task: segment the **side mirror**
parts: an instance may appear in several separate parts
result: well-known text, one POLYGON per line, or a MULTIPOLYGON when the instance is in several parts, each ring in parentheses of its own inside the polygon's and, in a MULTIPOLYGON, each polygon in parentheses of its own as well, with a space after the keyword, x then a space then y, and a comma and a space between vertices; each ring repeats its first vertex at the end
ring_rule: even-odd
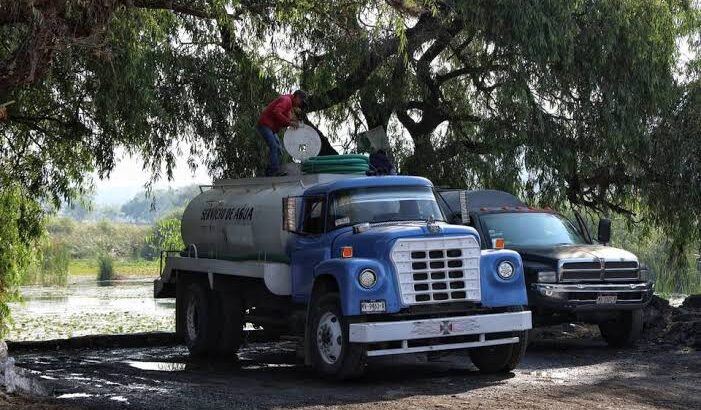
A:
POLYGON ((599 220, 598 229, 598 237, 597 239, 599 243, 606 244, 610 241, 611 235, 611 220, 607 218, 603 218, 599 220))
POLYGON ((282 206, 282 230, 289 232, 297 232, 297 202, 298 198, 294 197, 286 197, 281 200, 283 201, 282 206))
POLYGON ((460 211, 461 223, 464 225, 468 225, 470 222, 469 210, 468 209, 467 191, 461 190, 459 194, 460 204, 460 211))

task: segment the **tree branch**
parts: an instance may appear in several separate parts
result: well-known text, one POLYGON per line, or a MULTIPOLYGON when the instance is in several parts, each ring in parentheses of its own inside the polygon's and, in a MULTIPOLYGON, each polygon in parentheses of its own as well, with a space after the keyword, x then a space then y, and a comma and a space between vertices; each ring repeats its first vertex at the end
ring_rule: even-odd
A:
MULTIPOLYGON (((308 113, 325 109, 344 101, 354 94, 359 89, 366 84, 368 79, 375 70, 392 55, 396 54, 399 50, 400 40, 398 36, 393 36, 378 45, 371 48, 357 68, 347 77, 338 81, 334 87, 321 93, 311 95, 309 99, 308 113)), ((407 51, 410 55, 417 47, 427 41, 440 25, 436 19, 425 14, 419 20, 415 26, 406 31, 406 45, 407 51)))
POLYGON ((451 79, 465 75, 480 75, 489 72, 500 70, 504 70, 508 67, 502 65, 494 64, 490 64, 490 65, 474 67, 470 66, 463 67, 446 73, 437 75, 435 80, 439 83, 443 83, 451 79))
POLYGON ((127 6, 145 9, 166 10, 170 10, 174 12, 204 19, 211 19, 217 17, 213 10, 209 10, 203 7, 194 6, 191 1, 159 0, 120 0, 120 2, 127 6))

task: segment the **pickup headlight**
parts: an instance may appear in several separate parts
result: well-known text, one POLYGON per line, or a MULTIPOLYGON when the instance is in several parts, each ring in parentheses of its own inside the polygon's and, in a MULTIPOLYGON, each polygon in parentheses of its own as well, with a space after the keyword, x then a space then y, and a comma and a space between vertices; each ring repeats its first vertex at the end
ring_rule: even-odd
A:
POLYGON ((512 263, 507 261, 503 261, 498 264, 497 269, 497 273, 499 277, 506 280, 510 279, 514 275, 515 271, 515 269, 512 263))
POLYGON ((365 269, 359 273, 358 279, 359 283, 363 288, 368 289, 372 288, 376 284, 377 280, 377 276, 375 272, 371 269, 365 269))
POLYGON ((549 283, 553 283, 557 281, 557 276, 555 271, 542 271, 537 273, 537 280, 538 282, 549 283))
POLYGON ((638 273, 638 278, 639 280, 644 282, 648 282, 650 278, 650 272, 648 267, 644 265, 641 265, 641 266, 638 273))

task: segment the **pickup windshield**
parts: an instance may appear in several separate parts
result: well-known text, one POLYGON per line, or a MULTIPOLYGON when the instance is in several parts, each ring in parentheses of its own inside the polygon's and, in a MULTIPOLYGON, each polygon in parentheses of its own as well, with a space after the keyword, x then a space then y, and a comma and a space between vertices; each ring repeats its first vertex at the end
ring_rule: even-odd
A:
POLYGON ((493 243, 497 239, 504 239, 506 248, 517 247, 537 247, 563 245, 583 244, 587 243, 571 223, 559 215, 547 213, 499 213, 480 216, 481 220, 493 243))
POLYGON ((397 221, 425 221, 431 218, 437 221, 443 221, 443 216, 434 196, 433 190, 429 187, 417 186, 418 187, 403 186, 401 187, 385 187, 357 188, 337 192, 333 195, 329 208, 329 220, 331 229, 365 222, 374 223, 397 221))

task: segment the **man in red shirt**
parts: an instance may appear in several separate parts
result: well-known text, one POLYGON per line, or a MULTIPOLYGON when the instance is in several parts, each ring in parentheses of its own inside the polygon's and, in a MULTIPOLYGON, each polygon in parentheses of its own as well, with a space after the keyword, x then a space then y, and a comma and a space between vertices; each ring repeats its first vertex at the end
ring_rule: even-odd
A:
POLYGON ((307 104, 307 93, 301 90, 297 90, 292 95, 281 95, 269 104, 262 112, 257 122, 256 130, 265 140, 270 150, 270 155, 269 164, 265 172, 265 176, 279 176, 285 174, 280 172, 280 167, 281 145, 277 135, 281 128, 289 126, 296 128, 298 127, 298 120, 292 116, 293 108, 299 108, 304 109, 307 104))

